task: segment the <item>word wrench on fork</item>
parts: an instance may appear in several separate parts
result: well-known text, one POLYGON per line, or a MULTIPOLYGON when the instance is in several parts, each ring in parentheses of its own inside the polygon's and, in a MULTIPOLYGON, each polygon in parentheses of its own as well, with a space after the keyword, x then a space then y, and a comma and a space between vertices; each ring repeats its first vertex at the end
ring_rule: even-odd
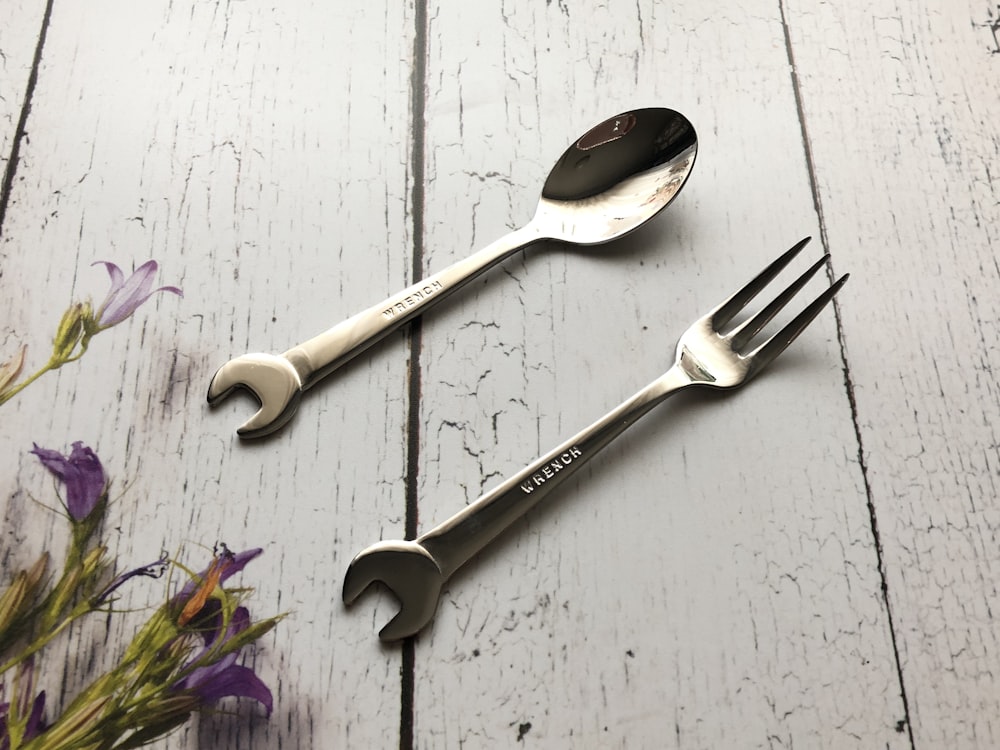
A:
POLYGON ((360 552, 348 566, 343 589, 343 599, 349 606, 375 580, 384 583, 399 598, 401 609, 378 634, 382 640, 393 641, 416 634, 433 619, 442 587, 457 570, 638 419, 671 395, 693 386, 728 390, 742 385, 778 356, 809 324, 845 283, 847 274, 836 281, 783 328, 747 353, 743 353, 755 337, 830 258, 825 255, 752 317, 726 331, 736 315, 790 262, 808 241, 808 237, 791 248, 733 296, 694 323, 680 338, 674 364, 665 374, 605 416, 472 503, 446 521, 412 541, 381 541, 360 552))

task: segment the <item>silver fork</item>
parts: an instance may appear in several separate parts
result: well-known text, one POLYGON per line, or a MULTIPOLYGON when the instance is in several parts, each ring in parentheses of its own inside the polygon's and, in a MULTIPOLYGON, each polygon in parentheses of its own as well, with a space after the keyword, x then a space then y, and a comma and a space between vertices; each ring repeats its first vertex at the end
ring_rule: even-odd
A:
POLYGON ((412 541, 381 541, 361 551, 350 564, 344 580, 343 599, 349 606, 374 581, 382 582, 399 598, 401 609, 378 634, 382 640, 393 641, 416 634, 433 619, 443 585, 456 571, 639 418, 673 394, 691 387, 729 389, 741 386, 776 358, 809 324, 849 278, 842 276, 776 333, 751 349, 751 341, 829 259, 829 254, 820 259, 763 308, 743 322, 732 326, 735 317, 791 260, 809 241, 808 236, 764 269, 757 277, 687 329, 678 342, 675 363, 666 373, 605 416, 472 503, 445 522, 412 541))

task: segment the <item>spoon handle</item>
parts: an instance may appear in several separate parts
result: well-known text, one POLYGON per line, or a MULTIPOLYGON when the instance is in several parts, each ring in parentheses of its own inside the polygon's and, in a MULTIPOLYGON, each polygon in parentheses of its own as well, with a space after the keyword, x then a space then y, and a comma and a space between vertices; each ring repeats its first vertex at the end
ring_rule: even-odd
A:
POLYGON ((534 225, 530 224, 510 233, 463 259, 389 297, 385 300, 345 320, 324 332, 285 352, 283 356, 291 362, 301 378, 301 389, 306 390, 327 375, 436 303, 443 300, 478 276, 519 250, 543 238, 534 225))

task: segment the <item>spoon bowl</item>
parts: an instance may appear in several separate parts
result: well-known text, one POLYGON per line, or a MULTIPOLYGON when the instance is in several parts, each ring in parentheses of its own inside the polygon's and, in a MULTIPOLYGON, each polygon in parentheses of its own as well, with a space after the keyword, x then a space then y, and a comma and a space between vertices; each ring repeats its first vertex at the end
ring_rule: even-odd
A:
POLYGON ((547 239, 582 245, 602 244, 618 238, 640 227, 673 201, 687 180, 697 156, 697 138, 693 126, 682 114, 666 108, 649 108, 621 114, 594 127, 569 147, 556 163, 546 180, 532 224, 547 239))

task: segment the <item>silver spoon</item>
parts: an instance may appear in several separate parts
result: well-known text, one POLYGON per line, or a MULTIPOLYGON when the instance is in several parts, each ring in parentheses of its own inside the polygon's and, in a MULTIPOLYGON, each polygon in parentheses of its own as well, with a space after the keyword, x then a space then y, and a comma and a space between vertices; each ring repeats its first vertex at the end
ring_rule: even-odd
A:
POLYGON ((260 401, 260 410, 236 431, 243 438, 261 437, 278 429, 293 417, 302 393, 328 374, 422 312, 521 249, 540 241, 551 240, 580 245, 602 244, 634 231, 668 205, 682 188, 694 164, 698 141, 692 124, 682 114, 666 108, 648 108, 625 112, 600 123, 574 142, 557 161, 544 184, 535 215, 529 223, 458 262, 282 354, 249 353, 229 361, 218 370, 209 386, 208 403, 214 405, 238 387, 250 391, 260 401))

